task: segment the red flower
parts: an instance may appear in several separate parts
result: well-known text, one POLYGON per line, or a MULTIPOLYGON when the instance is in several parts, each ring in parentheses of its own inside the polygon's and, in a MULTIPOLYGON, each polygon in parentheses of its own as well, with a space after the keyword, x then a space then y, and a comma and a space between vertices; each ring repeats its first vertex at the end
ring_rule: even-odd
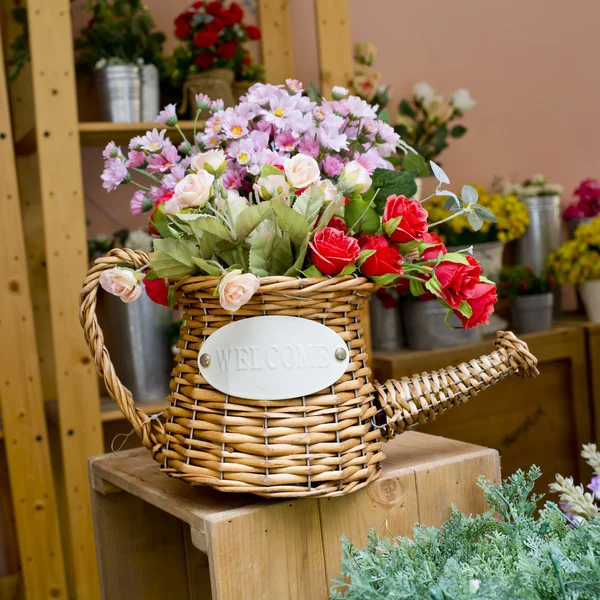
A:
MULTIPOLYGON (((169 307, 168 296, 168 289, 164 279, 159 279, 150 280, 146 279, 143 280, 147 296, 154 302, 169 307)), ((172 308, 177 309, 177 305, 172 308)))
POLYGON ((438 235, 434 233, 429 232, 423 235, 423 241, 434 245, 424 250, 420 258, 424 261, 436 260, 441 252, 446 255, 447 251, 446 246, 442 243, 441 239, 438 235))
POLYGON ((261 33, 259 28, 255 26, 251 25, 247 25, 249 26, 246 26, 246 31, 248 36, 250 40, 260 40, 261 38, 261 33))
POLYGON ((185 39, 189 37, 192 31, 191 24, 190 26, 189 20, 186 15, 179 15, 175 21, 175 35, 180 39, 185 39))
POLYGON ((233 42, 227 42, 220 44, 217 48, 217 52, 222 59, 228 60, 232 59, 236 55, 237 49, 237 45, 233 42))
POLYGON ((218 33, 214 31, 205 30, 201 30, 196 33, 193 38, 192 41, 195 46, 202 48, 210 47, 216 44, 218 39, 218 33))
POLYGON ((383 223, 398 217, 402 217, 397 229, 391 234, 391 240, 397 243, 403 243, 415 240, 421 240, 428 229, 427 221, 428 213, 421 205, 419 201, 412 199, 408 199, 404 196, 390 195, 387 200, 382 220, 383 223))
POLYGON ((243 9, 236 3, 234 2, 230 5, 229 10, 229 12, 231 15, 233 19, 233 23, 240 23, 242 20, 244 13, 243 9))
POLYGON ((223 10, 220 15, 220 17, 226 27, 230 27, 235 24, 234 16, 232 14, 230 10, 223 10))
POLYGON ((95 22, 94 18, 91 18, 88 22, 87 26, 89 27, 87 28, 93 28, 95 22))
POLYGON ((208 69, 214 64, 215 58, 213 54, 209 52, 205 51, 199 53, 194 59, 194 63, 199 69, 204 70, 208 69))
POLYGON ((246 57, 242 59, 242 64, 246 65, 250 65, 251 63, 252 62, 250 57, 246 57))
POLYGON ((398 304, 397 300, 388 290, 384 288, 380 288, 375 294, 379 301, 380 301, 384 308, 389 309, 393 309, 397 308, 398 304))
POLYGON ((221 2, 215 1, 213 1, 208 4, 206 8, 206 12, 212 16, 216 16, 220 15, 223 10, 221 2))
POLYGON ((347 234, 349 230, 347 225, 344 220, 339 217, 333 216, 330 220, 327 226, 331 228, 337 229, 341 231, 345 234, 347 234))
POLYGON ((461 321, 464 329, 474 328, 479 324, 488 323, 490 315, 493 313, 494 305, 497 301, 496 288, 495 284, 481 283, 477 283, 468 301, 472 311, 472 316, 468 318, 465 317, 456 310, 454 312, 461 321))
POLYGON ((204 6, 204 2, 202 1, 197 1, 192 4, 192 8, 196 10, 204 6))
POLYGON ((346 266, 355 262, 359 258, 360 250, 357 240, 354 238, 345 236, 343 232, 332 227, 325 227, 324 229, 316 233, 310 245, 311 249, 311 259, 313 264, 325 275, 338 275, 346 266))
POLYGON ((171 199, 174 194, 173 189, 159 198, 154 204, 148 225, 148 230, 150 234, 156 235, 160 235, 158 231, 154 228, 153 223, 154 217, 156 210, 159 205, 164 203, 171 199))
POLYGON ((468 265, 451 262, 442 262, 435 268, 434 275, 438 279, 441 289, 436 295, 442 299, 453 309, 458 309, 462 302, 470 299, 481 275, 481 265, 471 256, 467 256, 468 265))
POLYGON ((226 26, 226 22, 222 18, 214 17, 213 20, 205 25, 205 30, 218 33, 226 26))
POLYGON ((402 258, 397 248, 391 244, 383 235, 364 235, 358 240, 361 250, 375 250, 375 253, 365 260, 360 269, 363 274, 368 277, 384 275, 390 273, 402 273, 402 268, 399 263, 402 258))

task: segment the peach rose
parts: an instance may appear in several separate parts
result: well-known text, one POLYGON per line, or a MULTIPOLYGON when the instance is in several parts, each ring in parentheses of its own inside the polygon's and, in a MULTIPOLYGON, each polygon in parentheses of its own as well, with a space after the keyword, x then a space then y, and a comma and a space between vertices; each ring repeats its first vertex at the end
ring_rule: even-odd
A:
POLYGON ((101 273, 99 281, 102 288, 106 291, 118 297, 125 303, 130 303, 136 300, 141 296, 142 290, 140 283, 142 277, 133 270, 124 268, 114 267, 101 273))
POLYGON ((240 269, 227 272, 222 278, 219 284, 219 293, 220 303, 223 308, 228 311, 233 312, 237 311, 240 307, 247 303, 260 286, 259 279, 254 275, 250 273, 243 273, 240 269))
POLYGON ((291 187, 298 189, 304 188, 319 180, 320 176, 320 172, 318 164, 316 160, 310 156, 302 154, 298 154, 293 157, 285 161, 284 168, 286 178, 291 187))
POLYGON ((195 174, 190 174, 186 176, 175 185, 173 200, 180 209, 187 208, 201 208, 207 203, 211 195, 211 188, 215 177, 206 171, 202 170, 195 174))

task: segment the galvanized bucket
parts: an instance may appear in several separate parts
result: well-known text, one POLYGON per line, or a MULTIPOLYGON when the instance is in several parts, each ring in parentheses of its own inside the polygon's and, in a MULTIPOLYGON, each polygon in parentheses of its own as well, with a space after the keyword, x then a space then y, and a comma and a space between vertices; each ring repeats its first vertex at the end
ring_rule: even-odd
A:
MULTIPOLYGON (((102 120, 118 123, 132 123, 141 121, 141 87, 140 70, 137 65, 109 65, 94 71, 94 77, 99 99, 102 120)), ((151 120, 156 116, 158 110, 154 115, 151 120)))
POLYGON ((585 307, 588 320, 592 322, 600 322, 600 280, 591 280, 584 283, 579 286, 579 291, 585 307))
POLYGON ((370 320, 372 343, 373 350, 378 351, 389 351, 396 350, 405 346, 405 341, 404 330, 402 320, 402 306, 395 291, 388 292, 394 296, 398 306, 387 308, 384 306, 380 299, 375 296, 371 299, 369 304, 370 312, 370 320))
MULTIPOLYGON (((492 280, 496 279, 502 267, 503 257, 505 242, 501 241, 496 241, 487 243, 473 244, 473 255, 481 265, 485 276, 492 280)), ((448 247, 449 252, 456 252, 464 249, 464 246, 448 247)))
POLYGON ((146 64, 141 67, 139 72, 141 77, 141 120, 144 122, 153 122, 160 110, 160 85, 158 68, 152 64, 146 64))
POLYGON ((551 330, 553 312, 554 296, 550 291, 548 293, 517 297, 511 301, 511 309, 514 326, 518 332, 523 334, 551 330))
POLYGON ((577 218, 571 219, 566 222, 567 231, 569 239, 573 239, 575 234, 576 229, 581 225, 591 223, 595 217, 577 218))

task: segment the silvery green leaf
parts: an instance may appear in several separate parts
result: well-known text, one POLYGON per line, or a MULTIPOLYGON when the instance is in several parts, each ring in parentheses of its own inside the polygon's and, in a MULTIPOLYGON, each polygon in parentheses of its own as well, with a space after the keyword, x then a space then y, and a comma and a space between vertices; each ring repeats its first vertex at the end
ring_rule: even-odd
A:
POLYGON ((442 168, 432 161, 430 161, 431 168, 433 173, 437 180, 441 183, 449 184, 450 180, 442 168))
POLYGON ((459 199, 453 194, 448 197, 443 206, 445 210, 452 212, 458 212, 461 208, 461 204, 459 199))
POLYGON ((277 222, 282 230, 289 234, 290 238, 295 246, 299 247, 303 244, 308 235, 309 230, 308 223, 304 217, 282 202, 273 200, 272 203, 272 208, 277 218, 277 222))
POLYGON ((305 218, 310 228, 313 225, 317 218, 320 210, 324 203, 324 193, 322 188, 317 185, 312 185, 299 196, 294 203, 293 210, 305 218))
POLYGON ((479 198, 477 190, 473 186, 465 185, 462 189, 462 198, 464 203, 470 206, 477 204, 479 198))
POLYGON ((206 260, 197 257, 193 257, 192 260, 203 272, 210 276, 216 276, 218 277, 222 275, 224 270, 222 266, 217 261, 211 260, 206 260))
POLYGON ((166 239, 155 239, 153 245, 155 252, 164 252, 172 257, 176 261, 189 267, 193 267, 192 254, 196 248, 194 244, 190 242, 182 242, 179 240, 168 238, 166 239))
POLYGON ((251 246, 249 256, 249 267, 251 272, 259 277, 265 277, 283 274, 291 265, 293 261, 293 256, 290 241, 288 235, 280 236, 275 233, 266 231, 257 236, 254 240, 251 246))
POLYGON ((199 235, 203 232, 208 232, 223 240, 231 241, 232 237, 230 231, 223 223, 213 216, 202 214, 197 219, 190 221, 190 225, 195 232, 199 235))
POLYGON ((497 224, 497 219, 491 211, 485 207, 480 205, 475 205, 473 209, 477 215, 484 219, 492 222, 497 224))
POLYGON ((186 243, 182 243, 178 240, 170 239, 158 239, 153 242, 155 250, 150 256, 153 270, 160 278, 177 277, 181 277, 192 274, 194 270, 194 264, 192 260, 192 251, 190 248, 191 244, 186 243))
POLYGON ((236 239, 243 240, 268 216, 271 211, 271 201, 266 201, 248 207, 243 210, 238 217, 235 224, 236 239))
POLYGON ((327 206, 324 211, 314 231, 317 232, 325 228, 329 223, 332 217, 343 207, 346 199, 342 196, 336 200, 331 201, 327 206))
POLYGON ((479 215, 474 212, 469 212, 468 215, 468 220, 469 224, 474 231, 478 231, 482 226, 484 221, 483 220, 479 215))
POLYGON ((310 237, 308 233, 306 237, 298 249, 295 262, 284 274, 286 276, 297 276, 301 273, 309 243, 310 237))

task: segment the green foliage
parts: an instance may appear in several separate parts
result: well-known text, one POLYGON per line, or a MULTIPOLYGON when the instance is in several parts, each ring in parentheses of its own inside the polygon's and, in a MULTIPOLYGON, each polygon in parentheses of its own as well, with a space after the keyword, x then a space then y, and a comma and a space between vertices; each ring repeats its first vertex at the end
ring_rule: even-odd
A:
POLYGON ((532 495, 534 483, 541 473, 537 467, 532 467, 527 474, 518 471, 501 485, 482 480, 478 483, 484 490, 490 511, 482 515, 467 515, 454 508, 449 519, 439 529, 416 525, 413 538, 379 539, 375 531, 370 534, 367 546, 361 550, 344 540, 342 551, 342 575, 349 581, 338 581, 332 590, 332 598, 344 598, 348 600, 475 600, 590 600, 600 598, 600 518, 574 526, 555 504, 548 502, 536 517, 536 506, 541 497, 532 495))
POLYGON ((501 296, 512 298, 540 294, 544 294, 550 292, 554 284, 554 277, 550 275, 546 272, 539 276, 535 273, 531 267, 520 265, 505 266, 500 273, 498 285, 498 291, 501 296))
POLYGON ((13 20, 23 26, 22 32, 14 38, 10 46, 6 57, 7 79, 9 84, 14 83, 22 69, 30 60, 29 41, 29 36, 27 18, 27 9, 24 7, 15 7, 12 11, 12 16, 13 20))
POLYGON ((403 195, 409 198, 413 197, 418 189, 414 179, 419 175, 419 170, 410 170, 402 172, 378 168, 373 171, 371 176, 372 180, 372 185, 366 194, 363 194, 363 199, 369 202, 376 192, 375 207, 379 215, 382 215, 384 210, 386 201, 389 195, 403 195))
POLYGON ((162 46, 165 40, 165 33, 154 31, 155 25, 147 7, 139 0, 90 0, 88 7, 92 14, 88 26, 82 29, 75 43, 78 69, 84 72, 91 72, 99 60, 104 59, 113 64, 129 64, 136 63, 140 60, 147 64, 154 64, 162 71, 163 65, 162 46))

